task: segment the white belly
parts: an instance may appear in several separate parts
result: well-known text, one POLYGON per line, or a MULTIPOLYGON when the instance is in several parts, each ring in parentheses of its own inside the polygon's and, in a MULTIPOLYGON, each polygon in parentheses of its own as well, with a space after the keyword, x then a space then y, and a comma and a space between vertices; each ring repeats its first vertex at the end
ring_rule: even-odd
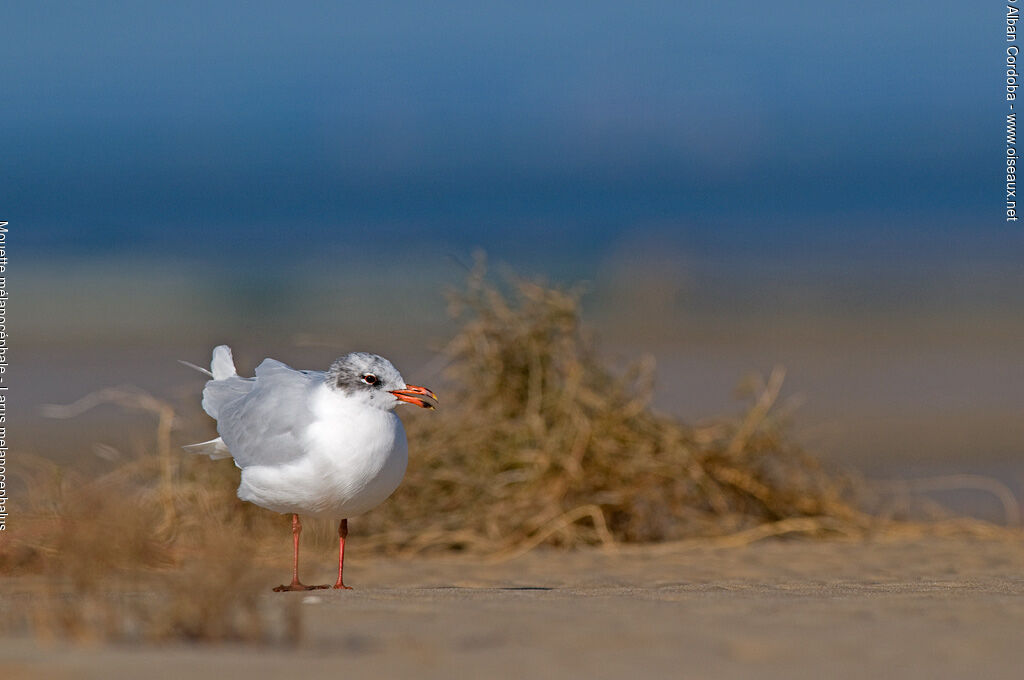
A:
POLYGON ((304 434, 305 455, 286 465, 244 467, 238 493, 239 498, 277 512, 326 517, 337 519, 353 517, 364 513, 385 501, 401 483, 407 466, 408 450, 404 428, 394 412, 373 408, 361 408, 358 413, 341 412, 328 394, 317 403, 318 419, 304 434))

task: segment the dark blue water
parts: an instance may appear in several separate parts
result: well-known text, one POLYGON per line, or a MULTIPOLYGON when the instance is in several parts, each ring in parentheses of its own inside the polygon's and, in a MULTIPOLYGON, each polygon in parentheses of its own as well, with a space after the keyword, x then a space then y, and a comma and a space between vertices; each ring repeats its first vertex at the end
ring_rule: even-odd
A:
POLYGON ((157 255, 220 260, 225 253, 286 261, 335 252, 371 260, 393 249, 466 252, 476 245, 511 259, 550 261, 597 257, 638 233, 670 234, 678 246, 697 256, 793 254, 806 261, 828 254, 942 259, 964 247, 998 254, 1021 238, 1001 221, 1000 14, 971 2, 869 2, 849 7, 791 1, 770 3, 522 3, 501 8, 470 3, 271 3, 13 3, 0 11, 5 36, 0 113, 3 218, 24 226, 19 243, 23 253, 157 255))

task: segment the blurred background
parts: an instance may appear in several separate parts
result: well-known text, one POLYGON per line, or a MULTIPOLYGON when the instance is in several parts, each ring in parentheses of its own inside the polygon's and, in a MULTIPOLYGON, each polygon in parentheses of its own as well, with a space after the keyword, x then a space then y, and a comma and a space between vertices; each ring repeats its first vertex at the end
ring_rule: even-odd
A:
MULTIPOLYGON (((658 408, 692 422, 738 411, 733 389, 747 374, 781 364, 789 370, 784 396, 803 400, 794 417, 796 435, 816 455, 879 477, 978 471, 1024 487, 1024 231, 1003 221, 1001 153, 1003 131, 1001 11, 958 2, 861 2, 855 11, 831 3, 615 3, 599 0, 582 3, 148 3, 8 3, 0 12, 5 31, 0 108, 3 219, 11 221, 9 242, 12 339, 11 439, 16 449, 67 458, 83 421, 43 421, 38 406, 71 401, 97 388, 129 382, 197 411, 201 380, 174 360, 206 363, 213 344, 229 342, 246 371, 268 354, 303 368, 321 368, 341 352, 367 348, 391 357, 411 381, 434 384, 435 352, 452 333, 442 292, 463 280, 473 250, 484 249, 494 268, 588 285, 584 312, 612 363, 651 353, 658 359, 658 408)), ((89 414, 95 441, 123 447, 151 439, 151 423, 134 432, 122 412, 110 407, 89 414)))

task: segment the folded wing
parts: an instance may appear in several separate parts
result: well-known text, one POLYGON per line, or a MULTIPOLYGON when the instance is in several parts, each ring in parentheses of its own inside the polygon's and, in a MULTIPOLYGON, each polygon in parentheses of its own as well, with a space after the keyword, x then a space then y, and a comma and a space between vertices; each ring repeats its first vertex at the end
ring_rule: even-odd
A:
POLYGON ((313 392, 323 381, 323 373, 297 371, 276 360, 266 359, 255 371, 257 377, 248 379, 235 376, 208 382, 204 394, 204 409, 218 420, 217 428, 221 438, 240 468, 253 465, 277 465, 287 463, 304 455, 303 435, 314 418, 309 402, 313 392), (207 408, 207 391, 209 391, 211 408, 207 408))

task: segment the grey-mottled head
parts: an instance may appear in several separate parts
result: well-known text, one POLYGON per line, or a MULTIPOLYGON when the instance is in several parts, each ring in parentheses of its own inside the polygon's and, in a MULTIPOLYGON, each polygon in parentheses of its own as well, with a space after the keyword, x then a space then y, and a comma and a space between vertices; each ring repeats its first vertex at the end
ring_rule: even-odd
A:
POLYGON ((372 405, 384 409, 392 409, 403 401, 427 408, 434 408, 437 404, 437 397, 428 389, 407 384, 391 362, 378 355, 365 352, 353 352, 339 358, 332 363, 325 376, 325 381, 329 388, 340 391, 348 395, 360 397, 372 405))

